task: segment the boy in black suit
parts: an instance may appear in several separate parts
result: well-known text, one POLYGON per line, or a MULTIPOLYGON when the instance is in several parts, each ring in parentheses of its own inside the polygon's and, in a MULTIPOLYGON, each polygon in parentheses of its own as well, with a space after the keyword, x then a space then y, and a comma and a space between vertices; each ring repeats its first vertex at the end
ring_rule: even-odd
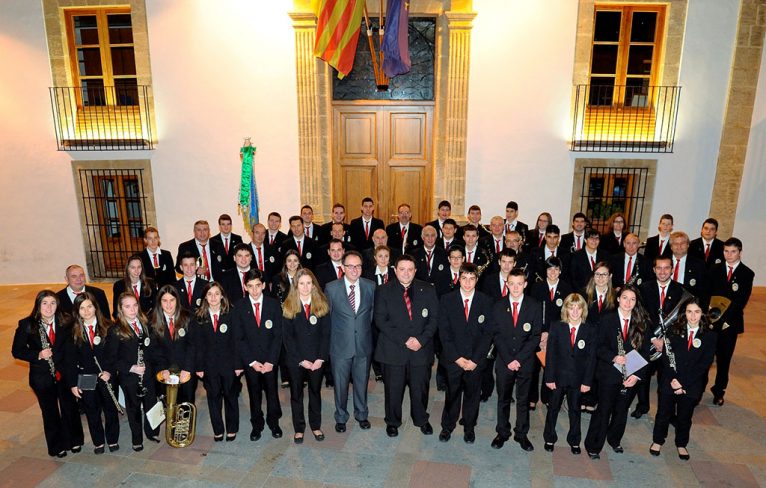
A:
POLYGON ((670 235, 673 230, 674 220, 672 215, 668 214, 663 214, 660 218, 658 226, 659 234, 648 238, 644 250, 644 255, 649 263, 653 263, 655 257, 660 256, 670 257, 672 255, 670 243, 670 235))
POLYGON ((234 266, 233 256, 234 258, 235 247, 243 242, 243 240, 241 236, 231 232, 232 228, 232 218, 227 214, 223 214, 218 218, 219 232, 220 233, 210 238, 218 247, 223 249, 225 254, 223 271, 226 271, 234 266))
POLYGON ((140 254, 145 276, 154 280, 159 288, 168 284, 173 284, 176 280, 176 274, 172 256, 170 252, 160 248, 161 243, 158 231, 155 227, 147 227, 144 232, 144 238, 145 250, 140 254))
POLYGON ((373 233, 378 229, 386 229, 383 221, 374 217, 374 213, 375 207, 373 199, 369 197, 365 197, 362 201, 361 208, 362 215, 352 220, 349 226, 348 232, 351 239, 351 243, 356 249, 361 251, 373 247, 372 238, 373 233))
POLYGON ((717 238, 718 222, 715 218, 709 218, 704 221, 701 230, 700 237, 691 241, 689 252, 691 255, 703 260, 708 268, 716 264, 723 262, 723 241, 717 238))
POLYGON ((197 276, 197 257, 190 253, 188 253, 179 257, 180 264, 183 276, 174 283, 179 292, 181 304, 185 309, 195 313, 201 304, 203 296, 203 291, 208 281, 197 276))

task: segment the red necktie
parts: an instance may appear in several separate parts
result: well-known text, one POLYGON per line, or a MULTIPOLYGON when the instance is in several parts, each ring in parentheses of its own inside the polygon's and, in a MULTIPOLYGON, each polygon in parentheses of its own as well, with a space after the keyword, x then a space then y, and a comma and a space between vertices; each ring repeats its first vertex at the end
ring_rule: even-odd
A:
POLYGON ((426 251, 427 259, 427 272, 430 276, 431 270, 431 264, 432 252, 434 251, 426 251))
POLYGON ((660 286, 661 290, 660 295, 660 308, 663 308, 665 299, 666 298, 665 291, 666 286, 660 286))
POLYGON ((188 304, 191 305, 192 305, 192 281, 187 281, 187 292, 188 304))
POLYGON ((302 256, 302 250, 301 241, 296 241, 297 247, 297 249, 299 256, 302 256))
POLYGON ((518 302, 513 301, 513 319, 514 327, 516 327, 518 319, 518 302))
POLYGON ((457 284, 458 282, 458 273, 453 273, 453 284, 457 284))
POLYGON ((308 320, 310 316, 310 304, 304 304, 304 308, 306 319, 308 320))
POLYGON ((576 239, 577 239, 576 244, 576 249, 579 250, 581 249, 581 236, 577 236, 576 239))
POLYGON ((202 248, 203 266, 205 267, 206 271, 205 276, 207 280, 210 280, 210 276, 211 278, 209 263, 206 250, 206 244, 200 244, 202 248))
POLYGON ((551 256, 554 257, 556 256, 556 249, 555 249, 551 251, 551 256))
POLYGON ((709 256, 710 248, 710 244, 706 244, 704 255, 705 257, 705 261, 707 261, 709 256))
POLYGON ((538 247, 542 247, 542 245, 544 238, 545 234, 543 233, 541 233, 539 234, 538 247))
POLYGON ((173 318, 170 318, 168 323, 168 327, 171 339, 173 338, 175 334, 173 333, 175 332, 174 327, 174 322, 173 318))
POLYGON ((623 341, 626 341, 627 339, 628 330, 629 326, 629 319, 624 319, 624 324, 622 333, 623 337, 623 341))
POLYGON ((258 267, 260 271, 264 271, 264 266, 263 255, 260 247, 259 247, 257 248, 256 248, 258 255, 258 267))
POLYGON ((246 280, 247 272, 243 271, 241 272, 242 278, 242 286, 243 296, 247 293, 246 284, 246 280))
POLYGON ((733 268, 730 266, 728 266, 727 282, 728 280, 730 283, 732 276, 733 272, 733 268))
POLYGON ((305 227, 305 231, 306 237, 310 239, 311 238, 310 231, 310 227, 305 227))
POLYGON ((595 260, 592 256, 590 257, 591 271, 594 271, 596 266, 595 260))
POLYGON ((131 323, 133 329, 136 335, 139 336, 141 335, 141 330, 137 325, 137 321, 136 323, 135 321, 131 323))
POLYGON ((660 240, 659 248, 658 253, 661 254, 663 249, 663 247, 665 240, 660 240))
POLYGON ((603 295, 599 295, 598 300, 598 311, 601 312, 603 304, 603 295))
POLYGON ((469 313, 469 299, 464 299, 464 312, 466 321, 468 321, 469 313))
POLYGON ((503 283, 502 297, 506 297, 508 294, 509 290, 507 284, 503 283))
POLYGON ((55 343, 56 336, 54 328, 54 324, 53 322, 49 324, 48 325, 48 332, 49 342, 52 347, 55 343))
POLYGON ((468 263, 472 263, 472 257, 473 251, 470 251, 466 254, 468 254, 467 261, 468 263))
POLYGON ((134 294, 137 300, 138 298, 139 300, 139 295, 138 286, 137 284, 134 284, 133 287, 134 294))
POLYGON ((449 243, 446 241, 444 242, 445 246, 445 251, 449 251, 449 249, 450 243, 449 243))
POLYGON ((94 329, 94 325, 89 325, 88 328, 89 339, 91 347, 92 349, 93 347, 94 340, 95 334, 94 329))
POLYGON ((218 314, 213 314, 213 323, 214 333, 217 332, 218 328, 218 314))
POLYGON ((629 259, 626 272, 625 279, 625 283, 628 283, 631 277, 632 269, 632 256, 630 256, 629 259))
POLYGON ((692 346, 694 337, 694 331, 690 331, 688 340, 687 349, 688 350, 690 350, 692 346))
POLYGON ((408 314, 410 320, 412 320, 412 306, 408 291, 408 288, 405 288, 404 291, 403 295, 408 314))
POLYGON ((498 255, 501 251, 501 246, 500 241, 496 240, 496 253, 498 253, 498 255))
POLYGON ((572 326, 570 329, 570 339, 571 347, 574 348, 575 342, 576 331, 576 327, 572 326))
POLYGON ((383 275, 383 280, 384 284, 388 282, 388 273, 387 273, 383 275))
POLYGON ((157 253, 153 254, 153 264, 154 268, 159 268, 158 258, 157 257, 157 253))
POLYGON ((406 234, 407 230, 406 227, 402 227, 401 230, 401 237, 404 242, 406 234))
POLYGON ((275 239, 275 235, 271 235, 270 238, 270 245, 274 245, 275 239))
POLYGON ((338 266, 337 269, 338 278, 339 280, 343 278, 344 274, 342 266, 338 266))
POLYGON ((365 232, 366 240, 369 240, 369 222, 365 221, 365 232))
POLYGON ((254 304, 255 312, 255 319, 258 327, 260 328, 261 322, 260 307, 260 303, 256 303, 254 304))
POLYGON ((228 237, 225 237, 224 240, 224 244, 226 253, 228 254, 229 252, 229 244, 228 237))
POLYGON ((556 288, 552 287, 550 289, 550 301, 553 302, 554 300, 555 293, 555 289, 556 288))

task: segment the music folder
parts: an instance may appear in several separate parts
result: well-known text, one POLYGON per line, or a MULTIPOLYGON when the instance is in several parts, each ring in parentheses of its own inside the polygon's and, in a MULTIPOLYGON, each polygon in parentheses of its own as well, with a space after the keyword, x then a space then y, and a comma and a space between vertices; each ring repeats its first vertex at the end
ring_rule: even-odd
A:
MULTIPOLYGON (((648 362, 644 358, 638 351, 632 350, 626 354, 625 375, 626 378, 633 374, 637 371, 644 367, 648 362)), ((622 367, 614 362, 614 366, 618 371, 622 372, 622 367)))
POLYGON ((87 391, 92 391, 96 389, 98 380, 98 374, 78 374, 78 380, 77 385, 80 390, 87 391))
POLYGON ((146 412, 146 417, 152 429, 156 429, 165 419, 165 410, 162 401, 158 401, 155 405, 146 412))

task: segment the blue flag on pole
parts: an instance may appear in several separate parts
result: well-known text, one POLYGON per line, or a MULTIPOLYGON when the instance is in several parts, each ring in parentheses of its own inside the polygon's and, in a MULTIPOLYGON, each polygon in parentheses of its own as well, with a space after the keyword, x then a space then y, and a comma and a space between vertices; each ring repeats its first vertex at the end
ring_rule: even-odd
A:
POLYGON ((411 63, 408 44, 408 35, 409 1, 403 0, 387 0, 386 21, 382 50, 384 57, 383 66, 383 70, 387 77, 392 77, 409 72, 411 68, 411 63))

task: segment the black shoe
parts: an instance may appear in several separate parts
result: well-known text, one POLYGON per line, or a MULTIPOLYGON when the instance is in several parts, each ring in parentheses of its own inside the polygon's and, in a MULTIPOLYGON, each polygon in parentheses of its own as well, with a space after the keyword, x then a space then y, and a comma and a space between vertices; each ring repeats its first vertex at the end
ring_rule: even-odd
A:
POLYGON ((386 429, 386 434, 390 437, 397 437, 398 435, 398 428, 393 426, 387 426, 386 429))
POLYGON ((552 443, 547 443, 547 441, 544 445, 544 447, 545 451, 549 452, 553 452, 554 450, 554 444, 552 443))
POLYGON ((148 440, 156 443, 160 443, 162 441, 156 436, 147 436, 147 438, 148 440))
POLYGON ((465 431, 463 438, 465 443, 469 444, 473 444, 475 441, 475 432, 473 431, 467 431, 466 433, 465 431))
POLYGON ((382 374, 375 374, 375 381, 377 382, 381 382, 383 381, 383 377, 382 374))
POLYGON ((433 429, 430 423, 426 422, 425 424, 420 427, 422 434, 427 435, 432 435, 433 433, 433 429))
POLYGON ((677 448, 678 452, 679 459, 686 461, 690 459, 690 456, 687 449, 686 454, 681 453, 680 449, 682 449, 686 450, 686 448, 677 448))
POLYGON ((347 432, 346 431, 346 423, 336 423, 335 426, 335 431, 339 433, 347 432))
POLYGON ((218 435, 214 435, 214 441, 217 442, 222 442, 224 439, 224 435, 222 434, 218 435))
POLYGON ((326 438, 325 437, 322 431, 318 429, 316 430, 318 431, 312 431, 312 435, 313 434, 316 441, 320 442, 324 440, 326 438), (318 434, 316 433, 319 432, 318 434))
POLYGON ((616 446, 613 446, 612 448, 614 452, 620 454, 624 453, 624 450, 622 446, 620 445, 616 446))
POLYGON ((443 442, 447 442, 451 439, 451 435, 450 431, 446 430, 442 430, 439 435, 439 441, 443 442))
POLYGON ((463 426, 464 424, 464 419, 462 418, 460 418, 458 422, 459 425, 463 426))
POLYGON ((437 390, 440 391, 446 391, 447 388, 445 384, 437 384, 437 390))
POLYGON ((110 444, 108 445, 110 453, 111 452, 115 452, 119 450, 119 444, 110 444))
POLYGON ((261 437, 261 430, 254 430, 256 429, 252 430, 249 437, 251 441, 258 441, 261 437))
POLYGON ((81 452, 82 448, 82 445, 78 446, 76 446, 71 448, 71 452, 73 453, 77 453, 81 452))
POLYGON ((573 455, 577 455, 581 454, 581 448, 578 446, 570 446, 571 451, 573 455))
POLYGON ((535 411, 536 409, 536 404, 532 403, 530 403, 529 407, 529 411, 535 411))
POLYGON ((508 440, 508 438, 500 435, 499 433, 492 441, 491 443, 491 447, 495 449, 501 449, 506 441, 508 440))
POLYGON ((654 450, 656 449, 652 449, 652 446, 650 446, 649 451, 652 456, 656 457, 660 456, 661 452, 660 449, 654 450))
POLYGON ((325 386, 328 388, 334 388, 334 383, 329 381, 325 383, 325 386))
POLYGON ((235 433, 231 433, 226 435, 226 442, 232 442, 237 439, 236 438, 237 434, 235 433))
POLYGON ((713 401, 713 405, 718 406, 723 406, 724 404, 724 400, 723 396, 718 396, 714 395, 713 401))
POLYGON ((482 403, 486 403, 488 401, 489 397, 490 396, 486 396, 482 395, 480 398, 480 402, 482 403))
POLYGON ((283 434, 283 433, 280 427, 278 425, 272 428, 271 429, 272 437, 275 438, 281 438, 283 434))
POLYGON ((296 433, 294 436, 294 443, 297 444, 302 444, 304 440, 304 437, 302 433, 298 436, 300 434, 296 433))
POLYGON ((132 447, 133 451, 138 452, 142 451, 143 449, 143 445, 133 445, 132 447))
POLYGON ((637 408, 630 414, 632 418, 636 419, 640 419, 646 412, 637 408))
POLYGON ((287 381, 282 381, 281 384, 281 388, 286 389, 290 387, 290 383, 287 381))
POLYGON ((600 454, 598 453, 588 452, 588 455, 591 460, 596 460, 600 459, 600 454))
POLYGON ((105 452, 105 446, 102 445, 102 446, 94 448, 94 454, 98 455, 106 453, 105 452))
POLYGON ((366 420, 362 420, 358 421, 360 428, 364 430, 367 430, 371 428, 371 423, 368 421, 370 420, 364 419, 366 420))
POLYGON ((533 446, 526 435, 522 435, 524 436, 514 436, 514 442, 515 440, 519 444, 522 449, 528 452, 530 452, 534 450, 533 446))

